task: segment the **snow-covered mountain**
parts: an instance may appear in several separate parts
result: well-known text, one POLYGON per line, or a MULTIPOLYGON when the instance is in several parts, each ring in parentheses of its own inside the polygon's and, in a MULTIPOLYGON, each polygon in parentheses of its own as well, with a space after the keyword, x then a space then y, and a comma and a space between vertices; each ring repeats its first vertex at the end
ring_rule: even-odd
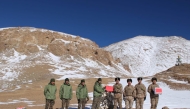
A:
POLYGON ((182 63, 190 63, 190 41, 185 39, 181 37, 174 36, 168 37, 162 37, 138 36, 133 38, 116 43, 104 48, 106 50, 112 53, 112 54, 115 59, 119 59, 124 66, 128 66, 131 72, 134 76, 150 76, 160 72, 168 69, 176 64, 176 59, 179 55, 181 57, 182 63))

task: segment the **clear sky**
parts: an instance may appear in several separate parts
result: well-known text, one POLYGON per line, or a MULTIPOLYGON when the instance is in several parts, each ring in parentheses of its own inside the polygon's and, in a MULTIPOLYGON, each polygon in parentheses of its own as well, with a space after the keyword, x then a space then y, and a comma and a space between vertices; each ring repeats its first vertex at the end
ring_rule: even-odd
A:
POLYGON ((95 42, 101 47, 107 46, 111 44, 139 35, 158 36, 181 36, 189 40, 190 40, 190 0, 0 0, 0 28, 7 27, 29 26, 30 27, 43 28, 58 31, 80 36, 86 38, 90 39, 95 42))

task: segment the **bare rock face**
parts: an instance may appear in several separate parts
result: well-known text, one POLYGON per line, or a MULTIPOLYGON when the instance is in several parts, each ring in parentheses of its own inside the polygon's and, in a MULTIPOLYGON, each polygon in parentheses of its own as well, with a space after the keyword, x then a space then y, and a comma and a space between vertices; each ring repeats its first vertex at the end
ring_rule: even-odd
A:
POLYGON ((30 44, 26 46, 26 49, 29 51, 27 52, 34 53, 39 52, 39 47, 38 49, 37 45, 30 44))
POLYGON ((88 58, 91 59, 96 60, 106 65, 111 65, 112 62, 117 63, 109 52, 99 48, 97 44, 87 39, 82 38, 78 36, 75 36, 63 33, 47 30, 43 29, 39 29, 27 27, 21 27, 23 28, 17 27, 19 28, 10 28, 4 29, 0 31, 0 52, 4 51, 5 50, 14 48, 17 52, 23 53, 25 54, 32 53, 36 53, 40 51, 38 47, 39 46, 43 46, 48 51, 57 56, 70 55, 74 55, 72 56, 78 55, 84 58, 88 58))

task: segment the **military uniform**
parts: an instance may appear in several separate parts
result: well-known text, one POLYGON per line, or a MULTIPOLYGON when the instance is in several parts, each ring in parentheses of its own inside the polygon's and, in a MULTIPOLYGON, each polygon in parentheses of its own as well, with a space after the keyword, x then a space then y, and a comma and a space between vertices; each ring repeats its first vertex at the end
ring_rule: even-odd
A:
POLYGON ((132 109, 133 104, 135 95, 135 87, 132 85, 127 85, 124 89, 123 96, 125 100, 126 109, 132 109))
MULTIPOLYGON (((81 104, 82 105, 82 109, 85 109, 85 106, 88 100, 89 100, 88 91, 86 85, 83 85, 80 83, 77 88, 76 94, 78 101, 78 109, 80 109, 81 108, 81 104)), ((81 82, 84 82, 84 80, 81 80, 81 82)))
MULTIPOLYGON (((62 109, 65 109, 63 108, 68 109, 70 102, 70 101, 72 98, 72 87, 69 83, 67 84, 65 83, 61 85, 59 92, 59 96, 62 101, 62 109)), ((67 77, 65 81, 69 81, 69 80, 67 77)))
POLYGON ((117 85, 117 83, 113 86, 114 96, 114 109, 117 109, 117 105, 119 105, 119 108, 122 109, 122 95, 123 89, 122 84, 118 83, 117 85))
POLYGON ((99 83, 98 81, 99 81, 102 81, 100 77, 95 83, 94 85, 93 98, 92 109, 99 109, 100 107, 101 98, 104 91, 104 87, 103 89, 102 84, 99 83))
POLYGON ((136 109, 143 109, 144 100, 146 99, 146 88, 144 84, 140 83, 139 83, 135 85, 136 97, 136 109))
POLYGON ((157 94, 155 94, 155 88, 160 86, 157 84, 152 84, 154 83, 150 84, 148 88, 148 92, 150 93, 151 107, 151 109, 156 109, 157 107, 158 102, 159 98, 159 95, 157 94))
POLYGON ((46 99, 46 102, 45 109, 53 109, 53 107, 55 103, 56 96, 55 96, 57 89, 58 88, 54 85, 50 83, 53 82, 55 82, 55 79, 53 78, 51 79, 49 84, 45 86, 44 91, 44 95, 46 99))

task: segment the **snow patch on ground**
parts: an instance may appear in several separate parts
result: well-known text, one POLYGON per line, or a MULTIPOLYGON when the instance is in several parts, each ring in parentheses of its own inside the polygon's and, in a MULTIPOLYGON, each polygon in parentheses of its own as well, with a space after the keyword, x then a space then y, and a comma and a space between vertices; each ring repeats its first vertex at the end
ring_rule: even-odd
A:
POLYGON ((181 81, 173 79, 171 79, 167 80, 175 83, 188 84, 188 82, 186 81, 181 81))
POLYGON ((26 98, 21 98, 17 100, 14 100, 10 99, 6 102, 0 102, 0 104, 12 104, 21 103, 25 103, 29 105, 33 104, 35 101, 30 101, 26 98))

